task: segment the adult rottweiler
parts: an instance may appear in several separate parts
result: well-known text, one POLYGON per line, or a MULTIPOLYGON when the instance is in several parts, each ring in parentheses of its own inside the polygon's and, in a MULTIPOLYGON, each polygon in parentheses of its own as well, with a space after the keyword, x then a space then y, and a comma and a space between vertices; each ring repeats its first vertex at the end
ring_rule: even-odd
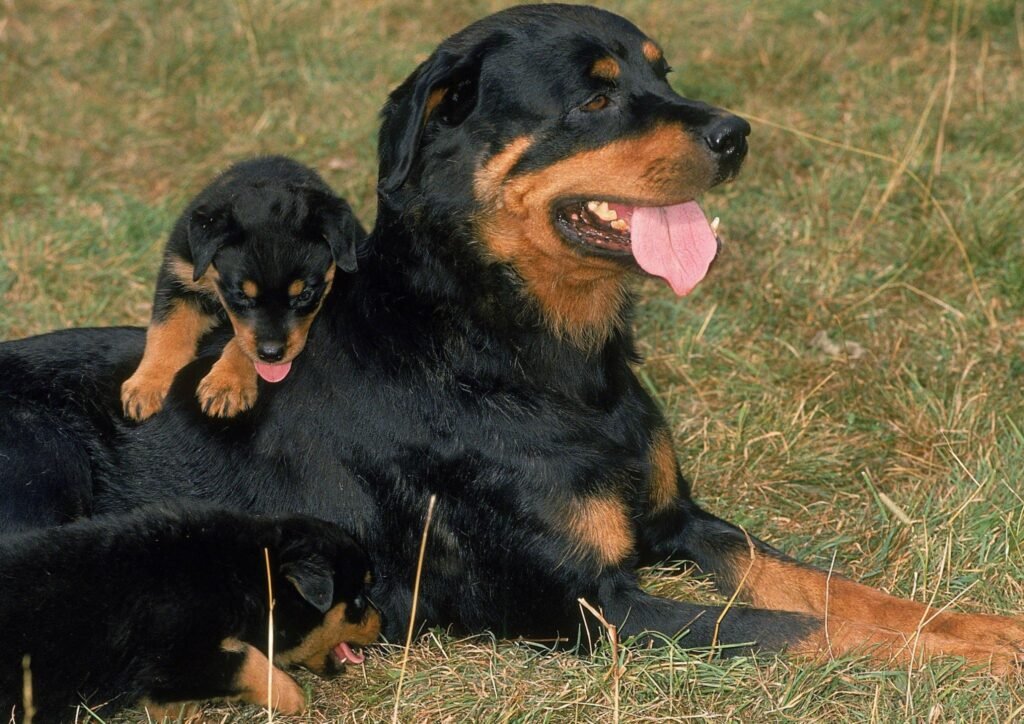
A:
POLYGON ((578 639, 581 597, 600 609, 624 636, 679 638, 688 646, 729 645, 728 653, 784 650, 820 656, 870 649, 877 657, 905 660, 916 655, 956 654, 1006 670, 1024 646, 1024 623, 1014 618, 941 612, 802 564, 699 507, 678 467, 666 419, 636 377, 629 283, 643 268, 685 291, 705 272, 715 239, 694 199, 737 173, 746 150, 746 122, 672 91, 661 46, 626 20, 602 10, 575 5, 520 6, 487 17, 449 38, 392 93, 381 115, 378 217, 350 284, 331 292, 310 331, 305 363, 260 396, 253 409, 230 421, 213 420, 200 412, 192 392, 211 361, 196 361, 179 374, 163 411, 136 428, 120 415, 118 388, 140 358, 144 333, 135 329, 68 330, 2 346, 1 449, 15 467, 2 481, 4 510, 24 523, 51 524, 90 512, 120 510, 166 496, 194 496, 255 510, 293 510, 348 523, 369 552, 378 573, 371 596, 384 612, 386 637, 399 639, 409 612, 418 543, 429 495, 438 495, 418 610, 423 622, 509 636, 578 639), (745 606, 702 605, 649 595, 638 584, 637 567, 667 560, 690 560, 745 606))
POLYGON ((297 664, 322 674, 338 673, 345 664, 363 660, 348 644, 370 644, 379 634, 379 615, 368 603, 366 591, 371 572, 365 552, 335 525, 304 516, 266 518, 203 506, 172 505, 79 521, 65 527, 31 531, 5 538, 0 546, 0 717, 48 722, 75 721, 78 705, 101 706, 104 715, 141 702, 154 715, 177 712, 185 704, 213 698, 237 699, 295 714, 305 710, 305 696, 299 684, 277 666, 297 664), (268 644, 271 595, 273 599, 273 665, 268 644))

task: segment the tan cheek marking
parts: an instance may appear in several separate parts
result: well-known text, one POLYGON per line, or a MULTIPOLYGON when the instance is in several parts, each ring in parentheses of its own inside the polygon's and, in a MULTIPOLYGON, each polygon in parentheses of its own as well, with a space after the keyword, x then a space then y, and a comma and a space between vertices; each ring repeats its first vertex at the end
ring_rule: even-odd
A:
POLYGON ((621 314, 626 298, 625 267, 611 260, 582 254, 566 243, 552 227, 550 203, 559 197, 594 198, 621 196, 624 191, 646 205, 659 206, 694 198, 709 186, 715 169, 703 148, 680 127, 659 126, 644 135, 620 140, 566 159, 541 170, 509 179, 508 174, 531 143, 529 137, 518 138, 481 168, 475 176, 475 192, 483 208, 478 230, 489 251, 497 260, 513 265, 522 277, 530 294, 537 302, 551 329, 581 346, 591 347, 604 342, 622 323, 621 314))
POLYGON ((655 429, 652 438, 650 452, 651 477, 650 484, 650 500, 653 511, 661 510, 672 504, 676 499, 678 493, 677 474, 677 463, 671 436, 668 430, 664 428, 655 429))
POLYGON ((306 283, 302 280, 295 280, 289 285, 288 290, 288 294, 293 297, 298 296, 306 287, 306 283))
POLYGON ((323 622, 309 633, 298 645, 275 656, 275 663, 282 665, 300 664, 316 672, 323 672, 329 654, 339 643, 344 642, 360 645, 367 645, 376 641, 380 633, 381 619, 376 609, 369 608, 361 623, 352 623, 344 619, 346 606, 343 602, 331 608, 325 615, 323 622))
POLYGON ((621 69, 618 62, 614 59, 610 57, 605 57, 596 61, 592 66, 590 72, 591 75, 598 78, 611 81, 617 79, 621 73, 621 69))
POLYGON ((241 286, 244 294, 251 299, 257 297, 259 293, 258 285, 253 280, 244 280, 241 286))
POLYGON ((653 63, 662 58, 663 54, 660 48, 656 44, 649 40, 643 43, 642 48, 643 55, 649 62, 653 63))
POLYGON ((578 552, 593 554, 603 565, 617 565, 632 552, 634 545, 633 531, 624 505, 613 497, 592 497, 577 499, 570 505, 566 519, 569 536, 576 541, 578 552))

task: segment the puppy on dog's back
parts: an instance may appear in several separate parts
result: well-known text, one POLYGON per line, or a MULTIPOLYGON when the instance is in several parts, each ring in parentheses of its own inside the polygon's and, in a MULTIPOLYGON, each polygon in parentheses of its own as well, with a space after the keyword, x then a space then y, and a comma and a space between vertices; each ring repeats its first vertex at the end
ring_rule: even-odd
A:
POLYGON ((105 715, 134 703, 145 705, 153 716, 176 712, 182 703, 221 698, 237 699, 296 714, 305 708, 305 694, 293 679, 275 666, 297 664, 322 674, 336 673, 346 663, 360 663, 363 657, 350 646, 372 643, 379 633, 380 616, 368 603, 369 562, 362 550, 337 526, 303 516, 265 518, 213 508, 175 506, 77 522, 63 527, 9 536, 0 547, 0 720, 25 716, 25 683, 28 676, 36 722, 74 721, 77 705, 84 703, 105 715), (269 557, 274 627, 273 691, 268 692, 268 572, 264 550, 269 557))
POLYGON ((203 410, 211 416, 230 417, 252 407, 257 397, 257 377, 274 384, 284 379, 304 345, 307 332, 334 280, 336 266, 349 273, 356 268, 355 245, 366 235, 346 202, 335 194, 314 170, 284 156, 267 156, 237 163, 219 176, 192 201, 176 223, 167 244, 158 277, 144 354, 137 370, 122 386, 121 397, 125 415, 140 422, 160 410, 176 373, 194 358, 201 337, 227 318, 236 332, 196 391, 203 410))

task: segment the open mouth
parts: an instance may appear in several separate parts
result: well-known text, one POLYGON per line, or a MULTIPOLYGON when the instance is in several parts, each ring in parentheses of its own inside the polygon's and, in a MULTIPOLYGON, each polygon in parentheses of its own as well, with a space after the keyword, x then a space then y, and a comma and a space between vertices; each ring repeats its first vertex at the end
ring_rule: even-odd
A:
POLYGON ((558 205, 554 213, 555 226, 563 238, 572 243, 581 244, 590 252, 617 257, 631 256, 644 272, 667 279, 678 296, 688 294, 706 274, 719 249, 720 241, 717 235, 718 218, 709 223, 697 202, 693 200, 667 206, 641 206, 597 199, 572 201, 558 205))
POLYGON ((357 665, 363 663, 365 659, 365 655, 359 650, 355 650, 347 642, 342 642, 331 651, 331 655, 336 665, 353 664, 357 665))
POLYGON ((557 209, 556 220, 562 234, 571 240, 597 249, 620 254, 631 254, 630 223, 634 207, 607 201, 574 201, 557 209))

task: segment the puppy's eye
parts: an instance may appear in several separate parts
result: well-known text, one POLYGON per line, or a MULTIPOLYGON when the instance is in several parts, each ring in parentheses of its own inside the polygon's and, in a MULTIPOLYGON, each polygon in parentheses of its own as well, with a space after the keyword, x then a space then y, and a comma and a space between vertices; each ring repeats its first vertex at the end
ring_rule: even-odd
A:
POLYGON ((310 303, 315 297, 315 289, 307 286, 305 289, 294 298, 294 302, 298 305, 304 305, 310 303))
POLYGON ((586 112, 592 112, 599 111, 605 108, 609 105, 609 98, 603 94, 598 94, 594 96, 581 106, 581 109, 586 112))

